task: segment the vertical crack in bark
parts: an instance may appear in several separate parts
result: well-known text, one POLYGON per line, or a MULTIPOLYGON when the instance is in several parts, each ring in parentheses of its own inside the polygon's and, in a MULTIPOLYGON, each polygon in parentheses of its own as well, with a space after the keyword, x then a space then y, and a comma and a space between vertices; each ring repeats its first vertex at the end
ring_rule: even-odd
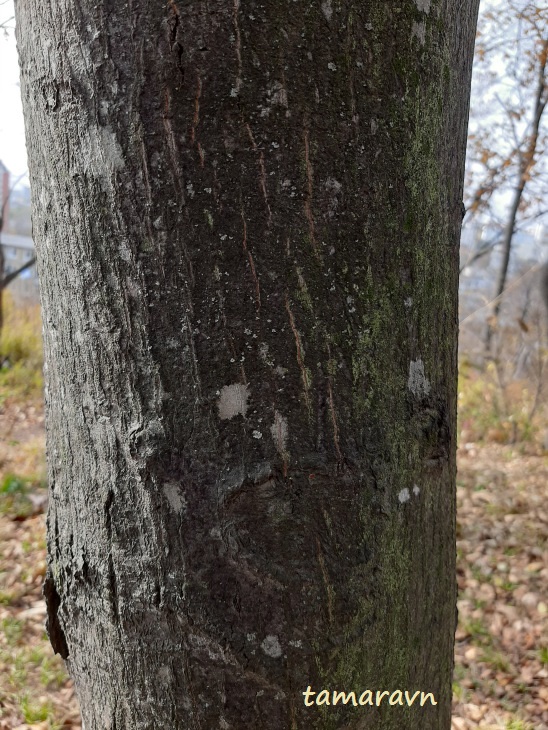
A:
POLYGON ((295 320, 289 304, 289 299, 286 293, 285 303, 289 318, 291 328, 295 338, 296 344, 297 359, 301 372, 304 389, 304 396, 309 415, 311 414, 311 404, 309 392, 311 385, 307 371, 304 362, 304 354, 300 335, 296 327, 295 320))
POLYGON ((334 591, 329 579, 325 563, 319 538, 316 536, 316 541, 318 561, 326 591, 329 622, 331 625, 334 621, 333 598, 334 591))
POLYGON ((164 90, 163 122, 172 170, 172 178, 183 205, 185 205, 185 198, 183 189, 181 183, 182 174, 181 174, 177 144, 171 121, 172 116, 171 107, 171 97, 169 89, 166 87, 164 90))
POLYGON ((196 93, 194 101, 194 112, 190 136, 190 143, 194 144, 196 140, 196 130, 200 120, 200 100, 202 89, 202 82, 199 73, 197 73, 197 80, 196 93))
POLYGON ((326 398, 323 389, 318 389, 317 394, 317 428, 316 449, 318 452, 325 453, 324 426, 324 422, 326 407, 326 398))
POLYGON ((304 129, 305 160, 305 164, 307 180, 307 193, 304 205, 305 216, 308 222, 310 241, 315 254, 319 261, 321 261, 321 256, 315 234, 315 226, 312 211, 313 183, 313 169, 310 161, 309 146, 309 134, 308 129, 304 129))
POLYGON ((238 65, 238 69, 235 87, 236 92, 239 93, 242 85, 242 66, 241 43, 241 36, 239 24, 239 18, 238 18, 240 6, 240 0, 234 0, 233 17, 236 41, 236 54, 238 65))
POLYGON ((47 616, 45 627, 52 647, 55 653, 60 655, 63 659, 67 659, 69 655, 68 647, 65 635, 58 618, 58 611, 61 601, 55 585, 53 577, 49 568, 42 589, 46 604, 47 616))
POLYGON ((329 409, 333 427, 333 435, 335 448, 337 455, 338 462, 341 463, 343 459, 339 444, 339 431, 336 416, 334 405, 334 401, 332 385, 331 379, 328 380, 329 408, 329 409))
POLYGON ((117 620, 119 620, 119 615, 118 592, 112 552, 112 508, 114 500, 114 493, 110 490, 104 506, 105 516, 105 525, 107 533, 108 545, 108 572, 109 596, 113 612, 117 620))
POLYGON ((199 71, 197 71, 197 77, 196 92, 194 102, 194 111, 190 135, 190 143, 195 144, 199 155, 200 166, 204 168, 205 154, 201 144, 196 138, 196 131, 200 121, 200 102, 202 91, 202 80, 199 71))
POLYGON ((266 184, 266 173, 264 161, 264 154, 258 147, 255 141, 250 125, 246 123, 246 127, 253 151, 258 155, 259 178, 259 182, 263 195, 268 214, 268 222, 270 226, 272 217, 272 213, 270 208, 266 184))
POLYGON ((184 67, 182 58, 183 56, 183 47, 178 38, 178 31, 180 24, 180 15, 179 10, 174 0, 169 0, 169 6, 172 11, 172 15, 170 25, 170 47, 173 52, 177 54, 177 65, 184 82, 184 67))
POLYGON ((260 314, 261 304, 260 287, 252 255, 247 245, 247 226, 244 213, 243 204, 242 202, 241 215, 243 227, 243 241, 242 241, 244 252, 247 254, 249 262, 253 280, 255 287, 255 296, 258 314, 260 314))

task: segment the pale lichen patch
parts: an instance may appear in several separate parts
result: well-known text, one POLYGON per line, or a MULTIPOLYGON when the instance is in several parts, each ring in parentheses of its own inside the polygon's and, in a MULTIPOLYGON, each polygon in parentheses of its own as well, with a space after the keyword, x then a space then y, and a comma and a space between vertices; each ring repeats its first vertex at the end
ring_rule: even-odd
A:
POLYGON ((408 389, 417 397, 421 397, 429 394, 431 389, 430 383, 425 375, 423 360, 419 359, 415 361, 411 361, 409 368, 409 375, 407 385, 408 389))
POLYGON ((258 348, 259 356, 263 362, 271 367, 274 367, 274 362, 272 358, 269 354, 269 347, 267 343, 261 341, 258 348))
POLYGON ((333 13, 333 9, 331 0, 324 0, 321 5, 322 11, 326 19, 329 21, 331 20, 333 13))
POLYGON ((288 97, 286 88, 278 81, 274 81, 268 88, 267 91, 268 103, 271 105, 279 105, 287 108, 288 104, 288 97))
POLYGON ((327 208, 327 213, 328 217, 332 218, 339 204, 339 200, 338 196, 342 189, 341 183, 335 179, 330 177, 325 181, 325 187, 328 192, 329 196, 329 200, 327 208))
POLYGON ((427 15, 430 11, 431 4, 431 0, 415 0, 415 3, 419 11, 423 12, 427 15))
POLYGON ((225 420, 230 419, 237 415, 245 416, 247 411, 248 406, 247 402, 250 394, 248 385, 236 383, 230 385, 224 386, 221 390, 219 399, 217 405, 220 419, 225 420))
POLYGON ((413 493, 416 497, 417 496, 420 494, 420 488, 415 484, 413 487, 413 493))
POLYGON ((86 173, 94 176, 101 184, 104 189, 110 189, 110 176, 116 171, 125 166, 123 151, 114 132, 111 128, 90 124, 82 137, 80 154, 75 161, 75 169, 82 170, 86 173))
POLYGON ((413 22, 412 29, 412 37, 416 37, 424 47, 426 40, 426 26, 424 22, 419 23, 413 22))
POLYGON ((399 502, 402 503, 409 501, 410 497, 410 492, 408 488, 404 488, 399 492, 398 497, 399 502))
POLYGON ((159 679, 162 684, 166 685, 166 686, 170 684, 172 677, 172 675, 170 667, 166 665, 161 665, 158 670, 157 674, 159 679))
POLYGON ((282 649, 277 636, 273 635, 269 635, 261 642, 261 647, 265 654, 273 658, 278 658, 282 656, 282 649))
POLYGON ((125 165, 123 157, 122 149, 113 130, 106 127, 99 127, 98 130, 99 131, 100 143, 105 156, 105 160, 111 169, 112 170, 122 169, 125 165))
POLYGON ((177 513, 181 513, 186 508, 186 502, 183 495, 180 493, 179 486, 177 483, 170 481, 163 484, 163 491, 172 509, 177 513))
POLYGON ((275 409, 274 422, 271 427, 271 432, 274 443, 278 452, 283 455, 286 453, 286 446, 288 431, 287 419, 276 410, 275 409))

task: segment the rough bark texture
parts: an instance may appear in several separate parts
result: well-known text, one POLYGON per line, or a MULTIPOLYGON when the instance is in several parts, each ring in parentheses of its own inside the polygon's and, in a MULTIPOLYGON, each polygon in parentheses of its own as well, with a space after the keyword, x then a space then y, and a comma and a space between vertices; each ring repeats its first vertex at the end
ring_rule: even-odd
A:
POLYGON ((50 635, 75 680, 86 730, 382 728, 449 728, 455 601, 455 441, 458 244, 470 70, 478 0, 243 2, 18 0, 17 21, 44 323, 48 447, 51 493, 48 521, 49 568, 46 584, 50 635), (438 704, 423 706, 304 706, 302 691, 313 689, 432 691, 438 704))

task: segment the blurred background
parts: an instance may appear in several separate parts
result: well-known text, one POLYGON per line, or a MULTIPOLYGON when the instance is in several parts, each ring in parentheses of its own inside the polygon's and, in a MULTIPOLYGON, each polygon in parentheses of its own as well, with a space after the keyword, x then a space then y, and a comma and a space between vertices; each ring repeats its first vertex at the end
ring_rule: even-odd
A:
MULTIPOLYGON (((460 262, 460 302, 458 460, 458 540, 459 624, 456 638, 453 729, 548 730, 548 175, 546 150, 548 125, 548 9, 544 0, 482 0, 475 52, 465 186, 460 262)), ((53 655, 42 626, 46 615, 40 590, 45 568, 45 511, 47 504, 44 430, 40 307, 31 220, 31 192, 28 179, 12 1, 0 2, 0 464, 0 730, 80 728, 77 701, 61 660, 53 655)))

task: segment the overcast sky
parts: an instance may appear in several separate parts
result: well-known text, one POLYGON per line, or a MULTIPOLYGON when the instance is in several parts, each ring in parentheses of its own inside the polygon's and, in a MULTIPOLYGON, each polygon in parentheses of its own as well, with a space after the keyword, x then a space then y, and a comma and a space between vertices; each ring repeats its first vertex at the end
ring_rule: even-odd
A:
MULTIPOLYGON (((19 80, 19 71, 16 47, 13 29, 14 21, 10 20, 7 39, 0 30, 0 158, 12 174, 12 180, 27 170, 27 164, 23 117, 20 97, 19 80)), ((4 1, 0 0, 0 24, 14 16, 13 0, 4 1)))

